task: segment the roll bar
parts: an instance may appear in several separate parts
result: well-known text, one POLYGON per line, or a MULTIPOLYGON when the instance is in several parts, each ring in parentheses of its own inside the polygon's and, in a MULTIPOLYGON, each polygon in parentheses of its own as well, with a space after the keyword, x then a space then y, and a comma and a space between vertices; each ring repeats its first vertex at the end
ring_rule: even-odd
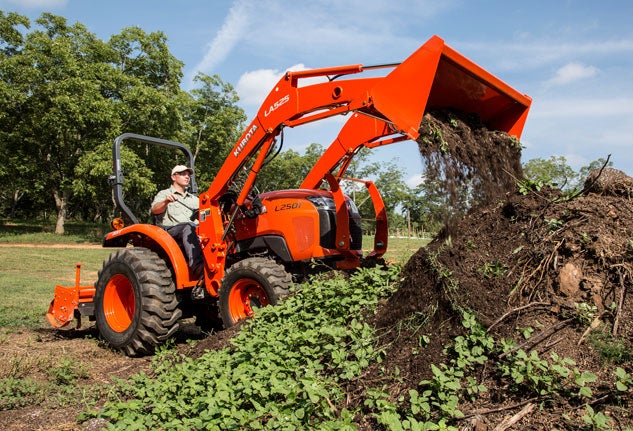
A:
MULTIPOLYGON (((140 142, 178 149, 184 153, 187 159, 187 166, 194 169, 194 158, 190 149, 185 145, 181 143, 173 141, 131 133, 123 133, 114 140, 112 152, 113 156, 113 173, 108 180, 113 189, 114 200, 117 206, 128 219, 134 224, 139 223, 137 218, 123 201, 123 193, 124 173, 121 164, 121 151, 120 153, 121 144, 126 140, 135 140, 140 142)), ((195 176, 195 170, 191 177, 190 186, 192 194, 197 194, 198 188, 195 176)))

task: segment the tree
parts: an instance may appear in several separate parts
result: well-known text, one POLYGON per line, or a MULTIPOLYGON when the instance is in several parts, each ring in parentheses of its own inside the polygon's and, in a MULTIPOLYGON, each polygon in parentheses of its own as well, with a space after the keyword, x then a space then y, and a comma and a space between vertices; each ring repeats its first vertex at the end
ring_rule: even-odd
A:
POLYGON ((184 143, 190 139, 192 149, 198 168, 196 172, 198 182, 201 187, 207 188, 224 162, 231 149, 240 137, 246 118, 244 111, 237 106, 238 98, 237 94, 231 85, 223 82, 218 75, 210 76, 199 73, 194 79, 194 83, 200 86, 191 90, 191 94, 186 115, 187 127, 180 133, 184 143))
POLYGON ((320 144, 312 143, 307 148, 303 155, 293 150, 282 151, 264 167, 260 172, 257 179, 257 187, 262 192, 274 190, 289 189, 297 188, 305 178, 320 156, 323 152, 323 148, 320 144))
MULTIPOLYGON (((160 96, 170 100, 171 104, 176 107, 182 117, 182 122, 176 122, 180 128, 175 130, 167 129, 163 131, 168 136, 159 136, 190 144, 196 160, 197 181, 201 189, 209 185, 231 147, 239 136, 239 128, 245 116, 241 108, 236 106, 237 96, 231 86, 222 82, 219 77, 207 77, 200 74, 195 82, 203 84, 201 88, 195 88, 190 95, 179 90, 170 95, 166 93, 160 96)), ((173 165, 184 163, 183 154, 179 151, 149 144, 143 144, 133 141, 126 141, 121 148, 121 167, 125 174, 124 191, 126 204, 142 221, 147 212, 151 200, 157 189, 169 186, 169 171, 173 165)), ((106 181, 111 171, 111 145, 108 143, 86 153, 75 170, 76 178, 72 190, 78 195, 94 203, 91 207, 91 214, 84 214, 98 219, 115 216, 110 187, 106 181)), ((162 88, 146 90, 150 92, 164 92, 164 86, 158 85, 162 88)), ((134 70, 140 67, 136 61, 134 70)), ((137 81, 136 85, 148 85, 137 81)), ((152 85, 156 84, 157 80, 151 80, 152 85)), ((154 114, 148 113, 147 118, 154 114)), ((154 121, 148 119, 148 124, 154 121)))
POLYGON ((114 67, 118 73, 114 75, 115 80, 108 82, 110 100, 116 102, 121 123, 121 130, 136 133, 153 136, 159 136, 166 139, 174 139, 183 126, 184 121, 182 109, 185 96, 179 86, 183 75, 182 71, 183 63, 172 55, 169 51, 165 34, 161 32, 147 33, 137 27, 124 28, 119 34, 112 36, 107 45, 112 51, 114 67))
POLYGON ((41 28, 26 35, 22 49, 11 58, 16 69, 11 77, 21 90, 21 102, 12 108, 19 118, 12 132, 19 138, 19 145, 14 150, 22 159, 27 172, 37 175, 36 183, 52 194, 57 212, 56 233, 64 233, 64 223, 68 214, 74 168, 85 151, 110 134, 111 126, 117 123, 115 108, 104 99, 100 83, 102 76, 109 73, 108 65, 111 60, 107 46, 80 24, 68 26, 65 19, 51 14, 43 14, 37 22, 41 28))
MULTIPOLYGON (((362 149, 351 162, 346 175, 351 178, 363 180, 368 179, 372 180, 378 189, 383 199, 387 216, 390 221, 390 228, 401 229, 405 227, 405 220, 398 211, 403 209, 411 191, 404 178, 404 171, 400 168, 395 159, 388 162, 370 162, 371 150, 362 149)), ((363 182, 353 181, 345 181, 342 183, 345 191, 355 203, 363 219, 374 220, 376 216, 369 193, 363 182)), ((365 222, 363 229, 366 233, 373 231, 373 222, 365 222)))
MULTIPOLYGON (((111 192, 106 182, 111 168, 111 141, 122 132, 132 132, 192 144, 197 159, 204 167, 199 179, 209 182, 238 138, 245 118, 243 111, 236 106, 237 96, 233 88, 218 77, 199 75, 195 81, 201 85, 190 94, 180 89, 183 63, 170 54, 163 32, 146 33, 138 27, 125 28, 106 42, 100 40, 80 24, 69 25, 64 18, 46 13, 41 16, 32 31, 27 17, 0 11, 0 142, 1 148, 0 178, 12 186, 0 191, 0 209, 3 213, 31 215, 54 208, 57 213, 56 233, 63 233, 65 220, 71 215, 99 219, 112 214, 111 192)), ((182 154, 162 147, 126 141, 126 148, 122 150, 127 179, 124 190, 132 208, 149 206, 148 195, 169 179, 167 173, 173 164, 182 163, 182 154)))
POLYGON ((423 230, 429 232, 437 232, 452 217, 452 212, 449 203, 449 197, 445 194, 445 189, 440 183, 426 180, 412 190, 409 196, 406 200, 405 209, 408 210, 410 219, 415 223, 423 230))
POLYGON ((561 189, 570 189, 577 183, 577 175, 568 164, 565 156, 552 156, 547 160, 540 158, 531 159, 523 165, 523 169, 525 177, 530 180, 539 180, 546 184, 550 184, 561 189))
MULTIPOLYGON (((112 56, 111 72, 101 80, 104 97, 115 109, 118 114, 111 135, 103 137, 102 143, 85 152, 75 170, 74 193, 92 203, 89 209, 84 208, 83 215, 98 219, 113 217, 115 208, 107 178, 112 171, 111 143, 116 136, 125 132, 129 132, 177 140, 186 125, 185 114, 190 102, 190 96, 179 88, 183 63, 169 52, 166 36, 161 32, 147 33, 137 27, 129 27, 112 36, 107 44, 112 56)), ((127 206, 142 220, 147 213, 153 194, 169 180, 168 173, 174 164, 183 163, 182 153, 157 146, 126 140, 121 149, 121 166, 125 175, 124 192, 127 206)))
POLYGON ((26 17, 13 13, 6 14, 0 10, 0 178, 5 186, 0 191, 0 209, 3 213, 7 213, 12 217, 16 217, 19 203, 28 200, 29 190, 33 184, 29 184, 28 165, 23 159, 19 132, 16 127, 22 114, 21 108, 27 96, 28 87, 26 84, 28 73, 22 64, 23 60, 21 54, 24 48, 24 38, 21 31, 30 27, 30 21, 26 17))
MULTIPOLYGON (((80 160, 75 170, 75 178, 72 185, 75 196, 80 197, 91 204, 83 208, 83 218, 89 218, 96 221, 110 220, 116 216, 115 212, 116 208, 112 194, 112 189, 108 179, 112 172, 112 149, 110 143, 104 143, 97 148, 85 154, 80 160)), ((124 191, 126 199, 126 204, 130 209, 141 220, 148 219, 149 215, 148 209, 153 196, 157 190, 157 186, 152 177, 152 172, 146 165, 144 160, 130 148, 122 145, 121 152, 121 168, 125 174, 124 191)))
POLYGON ((524 174, 527 179, 533 181, 538 181, 544 184, 548 184, 558 188, 564 191, 570 191, 582 188, 583 183, 588 173, 604 165, 611 166, 613 162, 608 162, 603 158, 590 162, 589 165, 581 167, 578 172, 574 171, 568 164, 565 156, 552 156, 547 160, 540 158, 531 159, 523 165, 524 174))
MULTIPOLYGON (((63 233, 65 221, 71 211, 87 216, 101 217, 104 212, 102 205, 112 199, 104 199, 102 187, 85 180, 97 181, 91 176, 106 164, 111 166, 104 156, 109 153, 105 144, 124 130, 168 138, 174 137, 184 128, 183 107, 188 99, 180 87, 182 63, 168 52, 165 35, 159 32, 147 34, 138 28, 125 29, 106 43, 98 39, 81 24, 68 25, 64 18, 45 13, 36 22, 39 27, 23 36, 19 26, 30 27, 27 19, 16 14, 0 15, 1 70, 4 116, 0 117, 5 158, 11 158, 6 165, 18 170, 36 192, 51 192, 57 211, 56 233, 63 233), (72 192, 96 200, 71 201, 72 192)), ((165 161, 160 149, 135 148, 138 153, 146 152, 149 169, 136 165, 134 175, 146 175, 135 182, 137 186, 153 179, 154 170, 163 175, 165 161)), ((16 189, 13 201, 22 195, 16 189)), ((5 172, 0 175, 9 175, 15 172, 5 172)), ((103 182, 108 176, 98 179, 103 182)))

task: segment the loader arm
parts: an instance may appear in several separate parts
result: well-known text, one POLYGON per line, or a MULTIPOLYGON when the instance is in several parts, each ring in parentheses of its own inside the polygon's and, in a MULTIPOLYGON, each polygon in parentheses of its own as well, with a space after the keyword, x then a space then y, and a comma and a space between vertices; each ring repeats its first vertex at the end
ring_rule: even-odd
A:
POLYGON ((353 112, 383 122, 383 130, 386 126, 390 133, 414 139, 418 136, 418 130, 440 53, 436 46, 443 45, 441 39, 434 37, 384 77, 330 79, 326 82, 303 86, 298 85, 302 79, 334 76, 338 78, 360 73, 377 67, 365 67, 360 64, 302 71, 288 72, 280 79, 263 103, 256 117, 249 125, 231 151, 227 159, 206 192, 200 195, 200 220, 199 233, 211 277, 207 277, 207 289, 212 292, 218 290, 223 274, 228 245, 225 241, 230 225, 221 212, 219 204, 220 198, 230 189, 241 170, 248 169, 247 178, 240 187, 236 201, 238 207, 244 203, 262 165, 283 127, 294 127, 338 115, 344 115, 353 112))
POLYGON ((308 175, 301 187, 316 188, 335 166, 339 166, 338 177, 343 175, 353 156, 362 147, 373 147, 416 138, 423 115, 428 109, 445 107, 477 113, 493 128, 505 131, 519 137, 525 123, 531 100, 447 46, 441 38, 434 36, 400 64, 384 66, 392 69, 383 77, 355 78, 348 77, 378 67, 367 67, 360 64, 302 71, 288 72, 278 81, 263 103, 256 117, 249 125, 233 148, 208 190, 200 195, 200 220, 199 233, 208 267, 207 290, 211 292, 217 291, 224 273, 225 259, 230 246, 226 241, 233 220, 222 213, 219 203, 221 198, 233 185, 239 172, 246 170, 247 177, 239 188, 236 204, 240 206, 245 202, 259 172, 277 137, 284 127, 294 127, 338 115, 353 114, 337 138, 308 175), (328 82, 299 86, 302 79, 327 76, 328 82))
MULTIPOLYGON (((396 67, 389 76, 395 75, 400 79, 419 79, 422 83, 422 90, 414 95, 422 100, 422 114, 433 109, 450 108, 479 115, 484 123, 492 129, 503 131, 519 139, 526 121, 532 98, 519 92, 445 44, 439 37, 434 36, 415 53, 412 57, 422 50, 429 50, 427 57, 429 62, 424 64, 419 75, 402 76, 413 71, 408 68, 402 69, 396 67)), ((396 133, 391 125, 393 120, 411 113, 398 113, 398 107, 406 103, 411 96, 402 88, 384 84, 373 90, 373 94, 381 94, 380 101, 374 102, 380 112, 391 112, 387 119, 373 118, 355 114, 346 123, 337 137, 325 151, 303 181, 300 188, 318 188, 326 174, 338 167, 338 173, 334 176, 343 177, 353 157, 363 147, 372 148, 417 138, 418 120, 415 130, 409 130, 407 134, 396 133)), ((417 117, 408 119, 408 125, 415 124, 417 117)), ((416 107, 421 103, 417 100, 416 107)))
MULTIPOLYGON (((237 204, 243 203, 257 175, 262 160, 284 127, 294 127, 334 116, 356 112, 377 119, 376 130, 380 130, 381 134, 362 132, 368 136, 373 134, 375 138, 391 134, 416 140, 420 123, 433 89, 440 61, 444 57, 457 59, 457 64, 464 64, 467 60, 446 46, 441 38, 434 36, 401 63, 395 65, 373 66, 354 65, 299 71, 288 71, 277 83, 262 104, 255 119, 250 123, 233 148, 203 198, 215 204, 231 185, 236 175, 255 156, 245 185, 240 191, 237 204), (369 78, 334 79, 382 67, 393 69, 386 76, 369 78), (315 77, 328 77, 328 82, 299 87, 300 80, 315 77)), ((452 91, 449 106, 459 107, 453 98, 462 98, 462 94, 452 91)), ((350 142, 355 147, 367 144, 364 140, 355 139, 350 142)), ((465 73, 476 68, 473 62, 465 66, 465 73)), ((481 69, 478 73, 483 74, 492 81, 494 77, 481 69)), ((521 96, 499 80, 495 85, 503 86, 521 96)), ((355 130, 370 123, 364 123, 355 130)))

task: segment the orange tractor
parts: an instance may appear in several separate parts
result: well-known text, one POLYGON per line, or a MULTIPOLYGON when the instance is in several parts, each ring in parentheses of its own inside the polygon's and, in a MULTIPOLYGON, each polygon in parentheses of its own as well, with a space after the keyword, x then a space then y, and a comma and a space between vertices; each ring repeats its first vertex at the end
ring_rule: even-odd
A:
MULTIPOLYGON (((149 354, 177 330, 182 317, 195 315, 202 321, 209 318, 217 304, 222 324, 227 327, 248 316, 258 307, 274 304, 286 293, 291 282, 307 272, 312 261, 319 261, 332 268, 351 269, 358 267, 367 259, 378 259, 386 252, 388 239, 386 213, 380 193, 371 181, 364 181, 374 205, 376 228, 373 249, 366 257, 362 253, 360 217, 353 201, 343 193, 340 184, 353 157, 362 147, 373 148, 406 140, 416 140, 423 114, 430 109, 449 108, 477 114, 489 128, 500 130, 520 138, 532 101, 446 45, 441 38, 434 36, 401 63, 376 66, 353 65, 289 72, 281 78, 264 101, 256 117, 248 126, 233 148, 208 189, 199 193, 198 235, 205 262, 204 274, 199 280, 192 274, 176 241, 163 228, 139 222, 122 200, 123 175, 119 160, 121 143, 127 139, 174 147, 184 152, 190 166, 194 167, 191 152, 180 143, 126 133, 114 140, 114 172, 111 178, 118 207, 130 224, 118 226, 104 237, 103 247, 118 247, 104 263, 94 286, 80 286, 78 267, 75 286, 57 286, 47 317, 53 326, 60 327, 83 315, 95 320, 99 333, 106 342, 129 355, 149 354), (336 139, 324 152, 298 189, 254 194, 255 181, 260 170, 274 154, 277 141, 285 127, 294 127, 338 115, 349 117, 336 139), (299 85, 303 79, 325 77, 317 84, 299 85), (353 77, 368 71, 373 76, 353 77), (389 72, 379 77, 381 69, 389 72)), ((197 191, 195 175, 192 179, 192 191, 197 191)))

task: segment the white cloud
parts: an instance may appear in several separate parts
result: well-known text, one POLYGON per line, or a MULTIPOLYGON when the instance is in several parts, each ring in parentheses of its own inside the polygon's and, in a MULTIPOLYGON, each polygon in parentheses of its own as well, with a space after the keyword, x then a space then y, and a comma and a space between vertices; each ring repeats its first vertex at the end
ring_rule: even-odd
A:
MULTIPOLYGON (((260 106, 273 87, 286 72, 275 69, 259 69, 242 74, 236 85, 236 90, 240 98, 241 104, 249 106, 260 106)), ((299 86, 303 86, 324 80, 321 78, 307 78, 302 79, 299 86)), ((305 65, 300 63, 289 67, 286 71, 298 71, 308 69, 305 65)))
POLYGON ((204 56, 200 62, 195 66, 189 80, 191 82, 195 73, 200 72, 210 74, 216 66, 224 61, 233 49, 243 37, 249 22, 249 10, 248 3, 243 0, 238 0, 232 6, 222 26, 214 38, 208 45, 204 56))
POLYGON ((409 187, 414 188, 422 184, 425 180, 424 173, 420 173, 420 174, 413 175, 406 179, 406 183, 409 187))
POLYGON ((561 85, 595 76, 598 72, 597 67, 589 66, 573 62, 575 63, 569 63, 557 70, 555 76, 547 82, 556 85, 561 85))
POLYGON ((270 69, 262 69, 244 73, 239 79, 236 85, 236 90, 240 98, 240 103, 249 106, 259 106, 263 101, 272 88, 279 79, 281 75, 281 71, 270 69))

